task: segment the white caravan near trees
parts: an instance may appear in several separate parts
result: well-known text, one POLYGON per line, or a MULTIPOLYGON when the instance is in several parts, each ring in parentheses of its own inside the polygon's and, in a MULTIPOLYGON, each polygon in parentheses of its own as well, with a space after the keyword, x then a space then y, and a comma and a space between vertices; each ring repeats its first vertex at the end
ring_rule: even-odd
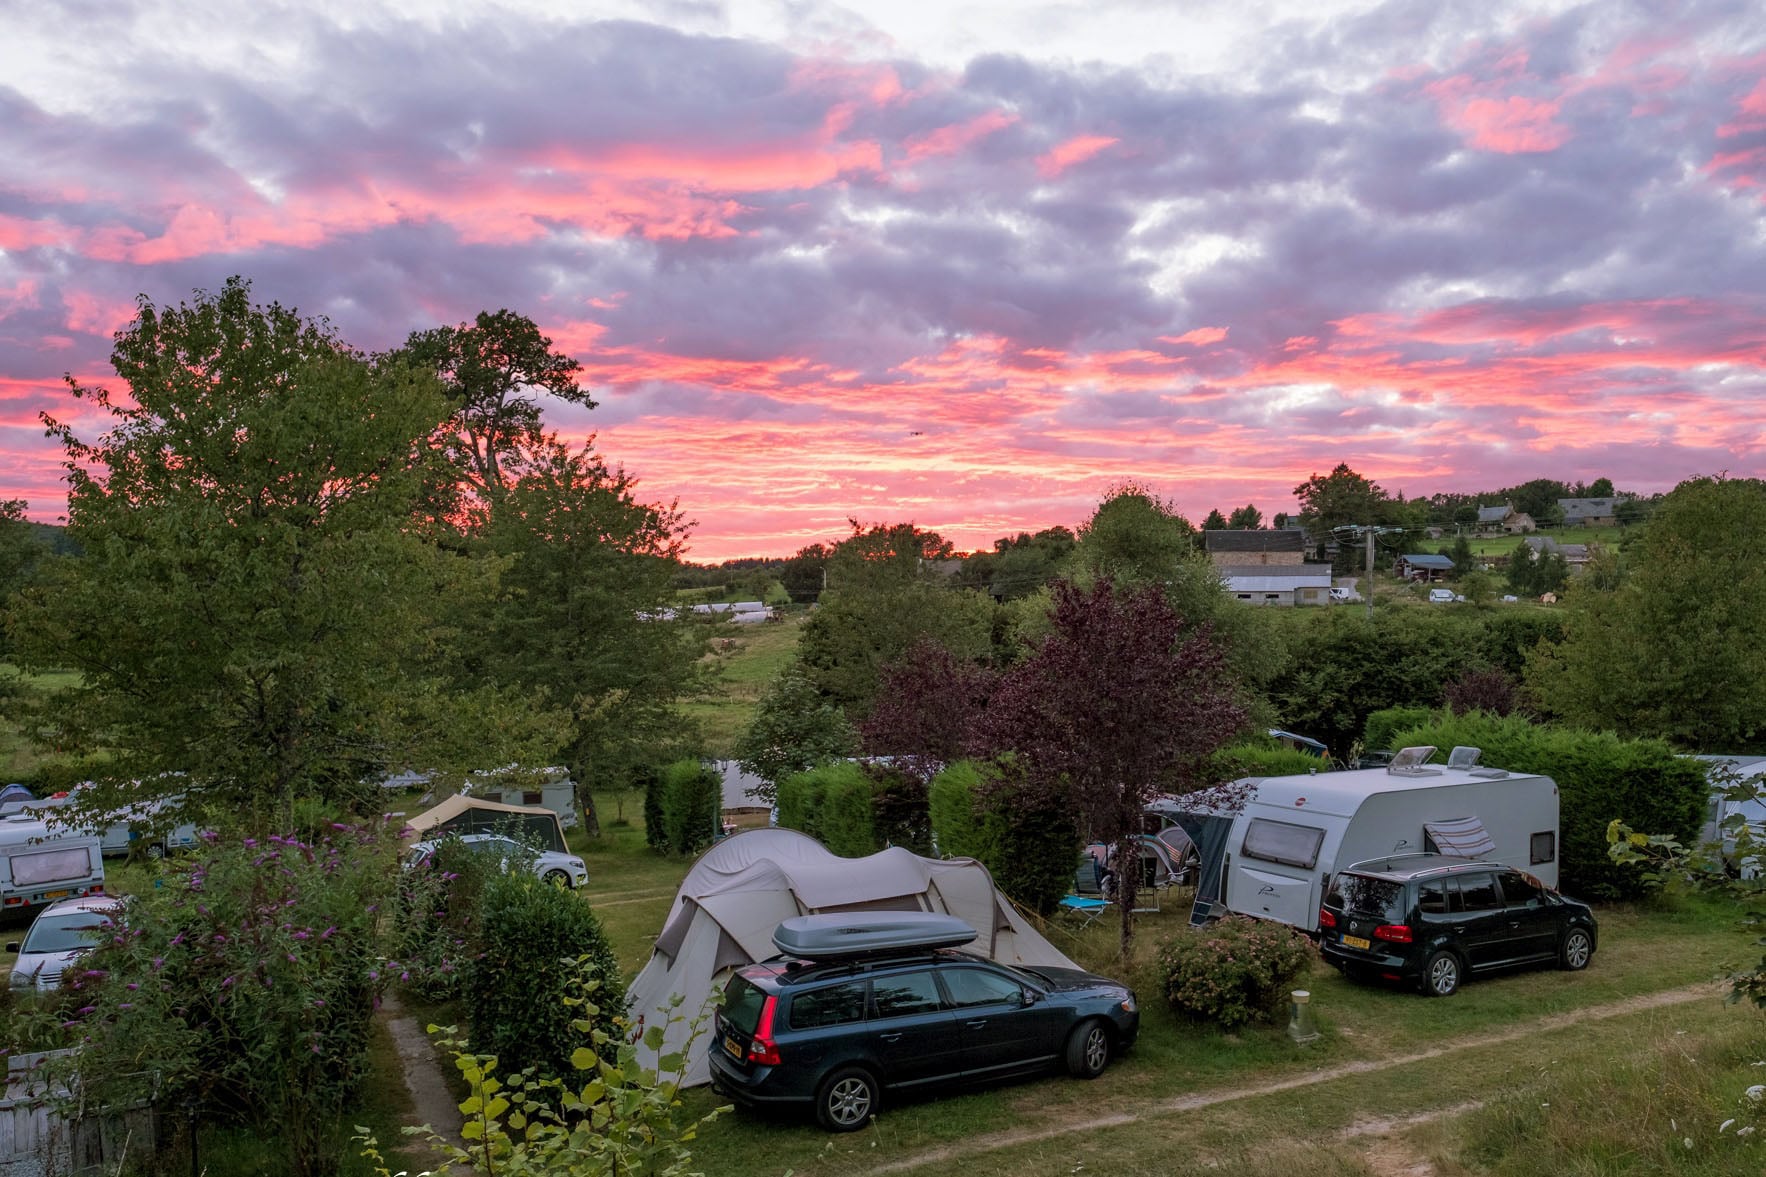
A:
POLYGON ((1399 854, 1436 852, 1502 863, 1533 875, 1548 887, 1558 886, 1559 795, 1552 778, 1477 766, 1478 749, 1455 748, 1447 766, 1426 764, 1433 747, 1403 749, 1386 768, 1246 779, 1223 791, 1245 797, 1237 809, 1204 796, 1161 800, 1148 808, 1167 824, 1181 825, 1196 844, 1202 862, 1192 923, 1229 912, 1278 921, 1313 933, 1330 875, 1357 862, 1399 854))

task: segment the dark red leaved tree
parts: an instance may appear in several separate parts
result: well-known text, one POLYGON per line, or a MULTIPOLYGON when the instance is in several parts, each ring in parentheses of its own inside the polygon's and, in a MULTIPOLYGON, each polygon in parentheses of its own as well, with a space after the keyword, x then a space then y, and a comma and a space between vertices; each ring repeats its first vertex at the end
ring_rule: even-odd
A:
POLYGON ((970 726, 983 711, 999 677, 992 668, 959 659, 937 641, 924 637, 881 671, 877 695, 868 718, 859 726, 863 750, 869 756, 890 757, 896 766, 924 783, 941 768, 965 754, 970 726))
POLYGON ((972 750, 984 756, 1016 752, 1031 784, 1053 796, 1066 793, 1082 828, 1095 839, 1115 844, 1123 958, 1132 951, 1139 846, 1146 803, 1161 793, 1185 793, 1210 783, 1203 773, 1208 756, 1242 727, 1247 717, 1223 652, 1203 627, 1191 626, 1175 612, 1157 586, 1119 587, 1102 578, 1088 588, 1061 581, 1054 586, 1050 634, 1030 656, 1005 672, 986 711, 975 721, 972 750))

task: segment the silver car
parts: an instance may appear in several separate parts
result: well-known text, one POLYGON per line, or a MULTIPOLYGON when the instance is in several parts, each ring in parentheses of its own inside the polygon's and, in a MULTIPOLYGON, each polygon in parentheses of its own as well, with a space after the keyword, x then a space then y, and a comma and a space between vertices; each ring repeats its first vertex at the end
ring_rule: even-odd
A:
MULTIPOLYGON (((513 838, 493 833, 473 833, 461 836, 458 841, 473 853, 494 857, 502 863, 505 871, 521 864, 543 880, 567 889, 583 886, 589 881, 585 861, 574 855, 536 849, 513 838)), ((407 869, 428 863, 443 842, 418 842, 406 854, 405 865, 407 869)))
POLYGON ((59 987, 65 971, 93 949, 114 926, 122 909, 122 899, 110 896, 68 898, 54 902, 42 910, 29 929, 23 942, 8 942, 7 950, 19 953, 10 975, 10 987, 16 991, 48 991, 59 987))

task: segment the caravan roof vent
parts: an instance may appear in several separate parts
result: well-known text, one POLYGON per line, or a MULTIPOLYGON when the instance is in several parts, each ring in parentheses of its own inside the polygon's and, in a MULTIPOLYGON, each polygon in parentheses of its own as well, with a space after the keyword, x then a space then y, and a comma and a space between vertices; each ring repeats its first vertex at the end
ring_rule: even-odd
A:
POLYGON ((1388 774, 1412 777, 1440 775, 1440 770, 1423 767, 1436 750, 1434 746, 1415 746, 1405 748, 1396 753, 1387 768, 1388 774))
POLYGON ((1449 755, 1448 764, 1449 769, 1472 769, 1477 765, 1482 749, 1470 746, 1455 746, 1449 755))
POLYGON ((1503 779, 1509 775, 1507 771, 1492 767, 1478 767, 1470 770, 1470 775, 1481 778, 1496 779, 1503 779))

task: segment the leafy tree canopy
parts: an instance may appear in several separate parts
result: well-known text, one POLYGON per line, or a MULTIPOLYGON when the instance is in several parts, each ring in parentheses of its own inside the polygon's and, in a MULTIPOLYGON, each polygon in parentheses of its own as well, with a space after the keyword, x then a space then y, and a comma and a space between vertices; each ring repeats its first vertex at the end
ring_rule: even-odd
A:
POLYGON ((1231 529, 1238 529, 1249 530, 1259 529, 1263 526, 1262 513, 1254 504, 1248 504, 1233 511, 1228 518, 1226 526, 1231 529))
POLYGON ((1667 739, 1690 751, 1735 752, 1766 749, 1766 480, 1717 477, 1689 479, 1664 498, 1628 560, 1629 574, 1614 591, 1576 591, 1564 641, 1533 656, 1527 668, 1527 685, 1535 697, 1554 714, 1579 725, 1667 739))
POLYGON ((818 691, 814 683, 796 666, 788 667, 768 688, 758 704, 755 717, 737 745, 737 759, 743 770, 761 778, 767 785, 755 791, 771 802, 778 783, 786 777, 825 762, 853 754, 857 747, 857 739, 842 710, 818 691))
POLYGON ((327 325, 280 306, 252 304, 248 283, 232 278, 220 292, 164 309, 141 298, 136 320, 117 336, 111 362, 129 390, 123 397, 69 380, 71 393, 111 420, 96 442, 78 439, 70 423, 44 415, 67 452, 70 534, 85 554, 57 565, 19 607, 26 663, 79 669, 84 685, 58 695, 55 721, 65 745, 108 751, 114 776, 197 784, 207 800, 268 822, 300 795, 337 796, 383 765, 413 758, 446 765, 466 749, 511 760, 548 727, 548 714, 494 695, 465 700, 416 670, 432 652, 431 601, 488 592, 488 570, 438 552, 411 525, 433 462, 425 442, 449 411, 433 376, 400 362, 372 363, 337 340, 327 325))

